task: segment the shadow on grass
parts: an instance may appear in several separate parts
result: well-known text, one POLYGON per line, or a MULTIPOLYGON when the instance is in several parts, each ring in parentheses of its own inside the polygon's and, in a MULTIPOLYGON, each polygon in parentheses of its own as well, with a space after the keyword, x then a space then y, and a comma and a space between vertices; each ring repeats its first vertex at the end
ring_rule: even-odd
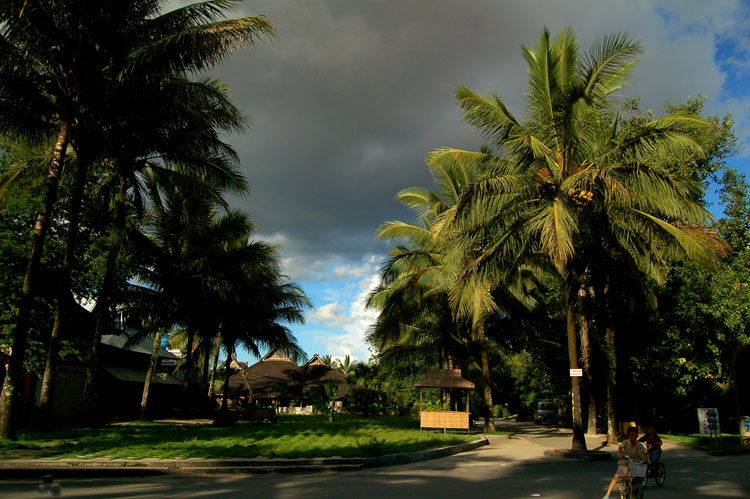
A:
POLYGON ((325 417, 307 416, 283 416, 278 424, 261 424, 241 423, 228 427, 207 425, 199 426, 182 426, 165 423, 152 423, 140 421, 97 429, 64 428, 53 432, 23 432, 20 441, 0 445, 0 458, 133 458, 242 458, 265 457, 291 458, 296 457, 369 457, 402 452, 413 452, 466 442, 475 438, 470 436, 419 431, 414 418, 340 416, 336 423, 328 423, 325 417))

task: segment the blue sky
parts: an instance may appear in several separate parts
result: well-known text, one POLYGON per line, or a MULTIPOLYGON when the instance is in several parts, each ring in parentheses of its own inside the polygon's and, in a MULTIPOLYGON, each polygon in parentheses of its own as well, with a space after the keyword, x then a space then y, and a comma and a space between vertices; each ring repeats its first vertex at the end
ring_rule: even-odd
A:
MULTIPOLYGON (((466 0, 459 2, 408 0, 336 1, 246 0, 239 15, 264 14, 279 28, 279 39, 271 43, 262 43, 234 56, 215 73, 229 84, 235 101, 251 116, 254 126, 249 133, 229 139, 238 150, 253 191, 250 197, 235 202, 260 224, 258 237, 279 245, 286 274, 304 289, 314 304, 305 325, 291 327, 307 355, 351 356, 364 361, 371 355, 363 339, 376 314, 362 309, 368 292, 377 281, 377 271, 387 253, 387 245, 372 236, 381 222, 394 219, 411 220, 413 216, 392 199, 399 190, 414 185, 429 186, 431 181, 423 160, 428 151, 443 146, 478 148, 482 139, 462 123, 452 95, 457 83, 482 93, 496 92, 517 116, 523 116, 523 92, 526 85, 526 67, 520 52, 520 44, 533 45, 545 24, 554 34, 569 24, 576 33, 583 51, 599 36, 624 30, 642 41, 644 52, 622 97, 640 96, 643 107, 659 111, 667 101, 677 103, 700 94, 706 95, 705 114, 734 116, 741 152, 727 163, 750 175, 750 100, 750 1, 569 0, 552 2, 541 0, 466 0)), ((712 213, 722 215, 717 196, 709 189, 712 213)))

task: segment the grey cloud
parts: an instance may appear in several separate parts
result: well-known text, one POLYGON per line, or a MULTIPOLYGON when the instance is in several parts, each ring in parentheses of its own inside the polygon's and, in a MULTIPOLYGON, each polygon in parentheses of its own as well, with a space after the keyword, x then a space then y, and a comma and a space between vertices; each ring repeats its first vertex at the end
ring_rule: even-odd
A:
MULTIPOLYGON (((260 233, 269 237, 283 236, 283 253, 290 265, 288 271, 294 279, 306 278, 336 259, 358 263, 371 254, 384 254, 387 246, 372 237, 379 223, 389 219, 411 219, 411 214, 392 200, 397 191, 412 185, 429 185, 430 178, 422 158, 429 150, 446 145, 476 149, 482 139, 462 123, 452 95, 457 83, 481 92, 495 91, 522 118, 526 70, 519 45, 534 44, 545 23, 554 33, 566 25, 572 25, 584 50, 597 37, 612 31, 628 30, 643 41, 646 49, 626 95, 642 95, 644 104, 659 109, 666 100, 679 101, 702 92, 718 99, 723 77, 713 61, 714 31, 730 29, 734 3, 694 2, 694 8, 673 12, 674 4, 642 1, 605 2, 591 1, 559 2, 535 1, 285 1, 243 2, 241 14, 266 14, 281 32, 277 41, 253 47, 234 56, 215 73, 230 84, 234 100, 253 117, 254 129, 245 135, 229 139, 239 151, 253 190, 252 197, 235 201, 260 224, 260 233), (684 34, 684 26, 698 26, 684 34)), ((718 100, 711 100, 708 107, 713 113, 724 110, 718 100)))

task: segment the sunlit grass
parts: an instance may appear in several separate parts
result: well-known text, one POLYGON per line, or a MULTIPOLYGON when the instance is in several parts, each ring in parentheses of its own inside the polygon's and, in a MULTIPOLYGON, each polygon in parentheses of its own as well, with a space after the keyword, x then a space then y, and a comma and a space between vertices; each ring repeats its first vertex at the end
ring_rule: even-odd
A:
POLYGON ((738 434, 723 434, 714 439, 706 435, 697 434, 679 435, 668 434, 661 437, 665 440, 680 443, 702 450, 742 450, 740 438, 738 434))
POLYGON ((262 457, 275 458, 346 457, 367 457, 404 452, 413 452, 471 441, 477 437, 455 434, 444 435, 437 431, 419 431, 417 420, 413 418, 340 416, 333 425, 323 416, 282 416, 277 424, 262 424, 240 423, 230 427, 206 426, 178 426, 162 423, 139 421, 131 425, 106 427, 102 429, 68 428, 52 432, 22 432, 18 442, 0 441, 0 458, 109 458, 113 459, 174 458, 245 458, 262 457))

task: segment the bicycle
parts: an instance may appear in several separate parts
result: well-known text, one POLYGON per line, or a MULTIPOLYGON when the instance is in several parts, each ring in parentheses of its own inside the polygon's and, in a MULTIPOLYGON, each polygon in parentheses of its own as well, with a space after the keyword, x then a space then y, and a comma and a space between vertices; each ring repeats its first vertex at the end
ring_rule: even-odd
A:
POLYGON ((645 479, 647 472, 647 463, 633 460, 628 457, 624 458, 628 462, 627 469, 628 467, 627 475, 620 479, 620 494, 622 499, 644 499, 643 488, 645 484, 645 479))
POLYGON ((660 459, 659 461, 650 465, 647 470, 646 476, 644 482, 644 488, 648 482, 649 478, 654 478, 657 486, 660 487, 664 484, 666 475, 665 466, 663 462, 660 459))

